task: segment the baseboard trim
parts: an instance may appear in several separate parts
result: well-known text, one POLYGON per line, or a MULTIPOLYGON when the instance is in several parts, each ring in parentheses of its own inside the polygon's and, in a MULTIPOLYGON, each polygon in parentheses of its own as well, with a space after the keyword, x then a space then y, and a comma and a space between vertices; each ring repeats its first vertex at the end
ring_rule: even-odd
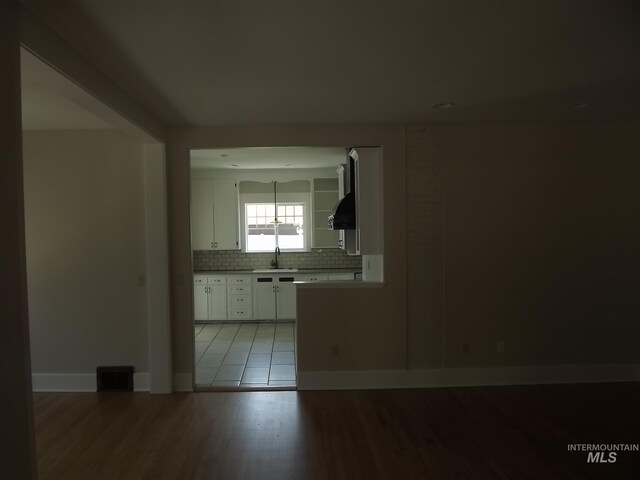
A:
MULTIPOLYGON (((32 376, 32 390, 35 392, 97 392, 97 382, 95 373, 89 374, 50 374, 52 373, 42 374, 34 373, 32 376)), ((149 391, 149 373, 134 373, 134 391, 139 392, 149 391)))
POLYGON ((640 381, 640 364, 620 364, 618 365, 569 365, 522 367, 464 368, 408 370, 346 371, 322 372, 297 372, 298 390, 384 389, 401 388, 427 388, 541 384, 618 382, 631 381, 640 381))
POLYGON ((193 392, 193 374, 189 373, 173 373, 173 392, 193 392))
POLYGON ((148 392, 150 389, 150 373, 134 373, 134 392, 148 392))

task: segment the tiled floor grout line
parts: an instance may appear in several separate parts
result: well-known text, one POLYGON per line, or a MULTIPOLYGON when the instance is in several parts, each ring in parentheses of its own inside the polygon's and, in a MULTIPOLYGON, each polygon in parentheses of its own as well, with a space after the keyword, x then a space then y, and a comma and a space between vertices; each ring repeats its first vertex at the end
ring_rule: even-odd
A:
MULTIPOLYGON (((288 350, 273 351, 277 342, 286 342, 291 341, 292 347, 294 376, 293 380, 294 386, 297 382, 297 376, 295 370, 296 344, 295 339, 295 323, 288 324, 273 323, 273 331, 270 337, 270 348, 269 352, 257 352, 254 354, 264 354, 269 355, 269 360, 266 384, 256 382, 253 386, 258 386, 269 387, 274 364, 273 364, 275 352, 281 354, 288 352, 288 350), (284 328, 286 324, 290 328, 284 328), (291 328, 291 332, 287 331, 291 328)), ((209 342, 207 346, 199 356, 195 366, 198 370, 198 364, 222 332, 225 326, 237 326, 233 338, 230 339, 219 366, 213 368, 216 368, 216 372, 210 383, 206 384, 202 383, 203 386, 212 386, 215 381, 229 354, 240 333, 245 325, 241 323, 225 324, 220 325, 216 333, 209 342)), ((253 383, 243 383, 243 379, 246 372, 256 339, 261 328, 269 324, 257 323, 250 339, 251 343, 244 363, 236 365, 242 367, 237 387, 245 386, 249 388, 253 383)), ((198 329, 198 333, 195 334, 195 342, 200 334, 206 330, 207 324, 198 329)), ((249 337, 241 341, 249 341, 249 337)), ((280 382, 280 380, 272 380, 275 382, 280 382)), ((230 382, 235 382, 235 380, 230 380, 230 382)), ((281 365, 290 365, 286 363, 281 365)), ((204 366, 205 369, 210 367, 204 366)))
MULTIPOLYGON (((240 376, 239 385, 241 385, 244 374, 246 370, 249 357, 251 354, 251 349, 255 340, 255 337, 258 331, 259 326, 256 326, 256 328, 253 334, 251 341, 251 345, 247 354, 247 358, 245 359, 242 372, 240 376)), ((242 327, 242 326, 242 324, 238 330, 239 333, 242 327)), ((233 346, 233 341, 232 344, 233 346)))
MULTIPOLYGON (((211 341, 198 357, 195 363, 195 368, 197 369, 199 363, 202 357, 205 353, 211 343, 211 341)), ((197 333, 196 332, 194 342, 198 341, 198 337, 203 330, 204 332, 205 326, 203 326, 205 325, 201 326, 197 333)), ((195 343, 194 344, 194 349, 195 347, 195 343)))
MULTIPOLYGON (((233 338, 229 344, 220 364, 211 382, 210 387, 215 382, 220 370, 224 365, 224 361, 229 353, 231 347, 241 328, 241 325, 238 325, 238 328, 235 333, 233 338)), ((212 345, 216 338, 222 331, 225 325, 223 325, 218 332, 211 343, 212 345)), ((242 375, 244 372, 244 366, 243 370, 240 376, 242 379, 242 375)))
MULTIPOLYGON (((213 341, 219 332, 221 330, 218 330, 218 331, 211 340, 207 346, 202 353, 198 361, 199 361, 209 348, 212 345, 213 341)), ((205 327, 203 327, 199 333, 198 334, 198 335, 203 331, 205 330, 205 327)), ((197 337, 196 335, 196 339, 197 341, 197 337)))
MULTIPOLYGON (((213 343, 215 339, 222 330, 222 326, 220 326, 217 333, 216 333, 200 356, 199 357, 197 362, 196 363, 196 367, 197 369, 197 365, 202 358, 206 353, 213 343)), ((206 326, 207 325, 203 326, 198 334, 199 336, 200 332, 204 331, 206 327, 206 326)), ((196 342, 197 340, 197 334, 196 336, 196 342)))
POLYGON ((277 323, 274 327, 273 339, 271 345, 271 350, 269 364, 269 370, 267 376, 267 385, 269 384, 270 380, 271 373, 271 369, 273 362, 273 355, 274 351, 273 351, 277 329, 277 323))

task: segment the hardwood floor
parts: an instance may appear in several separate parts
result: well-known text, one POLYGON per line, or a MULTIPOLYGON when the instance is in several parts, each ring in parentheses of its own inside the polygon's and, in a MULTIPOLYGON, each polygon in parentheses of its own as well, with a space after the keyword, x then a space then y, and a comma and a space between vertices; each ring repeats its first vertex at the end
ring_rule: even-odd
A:
POLYGON ((195 393, 158 396, 146 394, 34 394, 40 479, 183 479, 443 479, 529 479, 640 478, 640 452, 620 452, 616 464, 587 464, 587 452, 568 452, 568 443, 640 443, 640 383, 620 384, 601 384, 368 391, 195 393))

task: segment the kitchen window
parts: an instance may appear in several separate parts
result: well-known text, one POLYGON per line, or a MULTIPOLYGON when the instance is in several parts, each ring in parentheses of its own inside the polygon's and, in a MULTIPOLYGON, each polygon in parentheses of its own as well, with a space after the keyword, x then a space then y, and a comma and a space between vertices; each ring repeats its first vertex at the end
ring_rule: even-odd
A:
POLYGON ((245 210, 246 252, 273 252, 277 246, 283 251, 303 251, 307 248, 304 228, 305 223, 304 219, 305 205, 301 203, 278 203, 278 205, 261 203, 246 203, 245 210))

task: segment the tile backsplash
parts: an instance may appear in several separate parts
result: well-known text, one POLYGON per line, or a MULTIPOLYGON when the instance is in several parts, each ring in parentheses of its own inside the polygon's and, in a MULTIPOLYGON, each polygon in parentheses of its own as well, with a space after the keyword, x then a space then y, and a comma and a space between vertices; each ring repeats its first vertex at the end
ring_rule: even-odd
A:
MULTIPOLYGON (((194 271, 237 270, 248 270, 264 268, 269 268, 274 257, 274 253, 246 253, 234 250, 205 250, 193 252, 193 261, 194 271)), ((361 269, 362 265, 361 255, 352 256, 339 249, 324 249, 307 252, 282 252, 278 260, 280 268, 319 269, 361 269)))

